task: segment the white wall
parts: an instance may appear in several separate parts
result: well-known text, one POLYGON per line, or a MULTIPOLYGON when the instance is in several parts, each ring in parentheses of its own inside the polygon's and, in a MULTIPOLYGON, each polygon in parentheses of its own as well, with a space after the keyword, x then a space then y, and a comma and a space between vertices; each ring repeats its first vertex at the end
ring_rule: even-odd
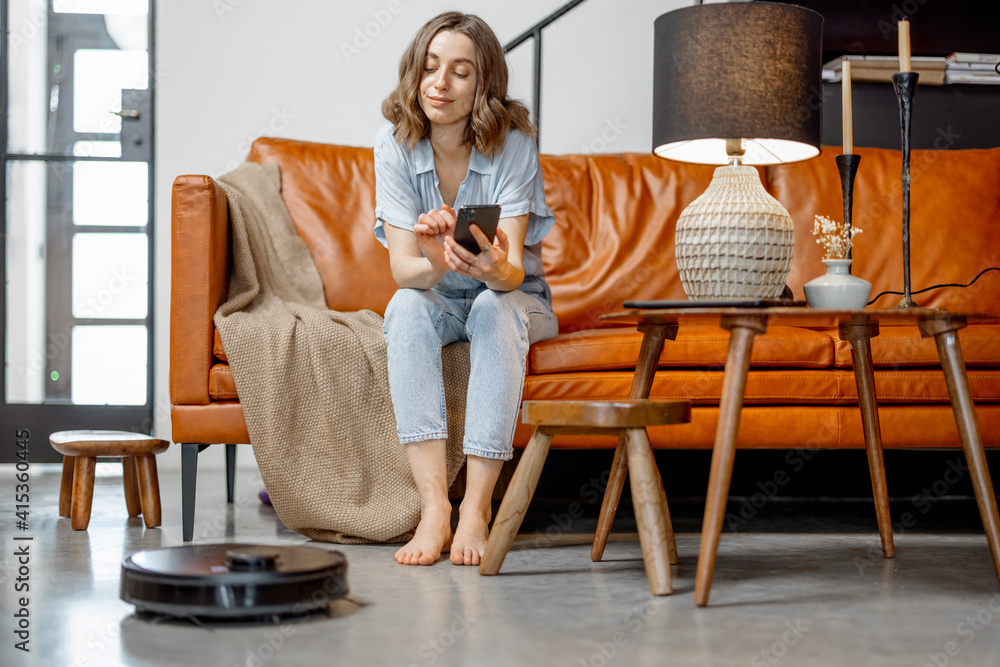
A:
MULTIPOLYGON (((222 174, 244 160, 252 139, 265 134, 320 142, 369 146, 382 123, 379 104, 395 83, 399 57, 417 29, 431 17, 450 8, 477 14, 490 24, 503 44, 562 5, 565 0, 469 0, 459 3, 436 0, 360 0, 333 2, 322 0, 162 0, 157 3, 156 194, 156 434, 170 439, 169 411, 170 187, 177 174, 222 174)), ((653 22, 659 14, 694 3, 678 0, 588 0, 544 31, 541 151, 548 153, 599 152, 646 152, 650 150, 653 22)), ((532 86, 531 45, 528 41, 511 56, 513 94, 530 102, 532 86)), ((221 465, 221 448, 215 447, 203 453, 203 466, 221 465)), ((172 448, 160 465, 179 466, 179 452, 172 448)), ((241 463, 252 464, 249 448, 241 448, 241 463)))

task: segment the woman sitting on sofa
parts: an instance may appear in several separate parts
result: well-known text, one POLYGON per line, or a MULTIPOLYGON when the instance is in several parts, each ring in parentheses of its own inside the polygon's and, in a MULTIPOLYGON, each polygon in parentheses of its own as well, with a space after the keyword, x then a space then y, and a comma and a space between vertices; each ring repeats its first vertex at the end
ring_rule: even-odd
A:
POLYGON ((544 187, 528 111, 523 104, 507 97, 508 74, 503 49, 491 29, 477 16, 448 11, 422 26, 400 60, 398 86, 382 103, 382 114, 391 122, 379 131, 375 144, 377 238, 388 247, 392 274, 399 287, 386 309, 384 331, 388 349, 389 382, 400 441, 404 443, 421 502, 421 517, 413 539, 395 553, 397 563, 431 565, 449 548, 453 564, 478 565, 488 537, 492 493, 503 461, 512 458, 512 438, 522 393, 528 345, 556 335, 558 328, 540 258, 540 242, 555 222, 544 200, 544 187), (452 536, 447 483, 445 447, 447 432, 441 361, 441 347, 458 340, 471 342, 471 361, 463 449, 467 457, 467 484, 456 531, 452 536), (456 209, 463 205, 500 204, 502 217, 494 240, 472 226, 480 251, 473 254, 455 242, 456 209))

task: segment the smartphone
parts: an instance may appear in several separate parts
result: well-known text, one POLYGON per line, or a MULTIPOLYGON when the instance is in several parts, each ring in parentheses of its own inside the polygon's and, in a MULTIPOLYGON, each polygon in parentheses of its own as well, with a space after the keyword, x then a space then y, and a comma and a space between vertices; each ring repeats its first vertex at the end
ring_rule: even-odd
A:
POLYGON ((470 252, 476 254, 481 252, 480 245, 473 236, 469 227, 470 224, 476 224, 492 243, 496 235, 501 209, 501 205, 477 205, 473 206, 461 206, 457 212, 457 222, 454 235, 455 241, 470 252))

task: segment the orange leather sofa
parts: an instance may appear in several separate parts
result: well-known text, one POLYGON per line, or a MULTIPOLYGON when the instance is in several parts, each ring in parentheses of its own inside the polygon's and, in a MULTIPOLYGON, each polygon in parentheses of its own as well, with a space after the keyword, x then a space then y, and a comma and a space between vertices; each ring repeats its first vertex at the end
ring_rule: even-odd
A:
MULTIPOLYGON (((541 156, 547 199, 557 223, 544 241, 543 256, 561 334, 531 347, 524 393, 526 399, 627 397, 641 337, 632 327, 607 325, 598 316, 620 309, 624 299, 685 299, 674 259, 674 229, 679 212, 708 186, 713 168, 672 163, 646 154, 541 156)), ((184 539, 192 537, 197 452, 209 444, 250 442, 237 393, 212 316, 227 293, 230 257, 227 201, 221 188, 207 175, 178 176, 172 192, 173 239, 170 380, 173 440, 183 446, 184 539)), ((372 150, 262 137, 252 145, 250 161, 280 163, 283 175, 283 196, 322 276, 329 308, 346 311, 367 308, 382 313, 395 289, 386 251, 374 238, 374 173, 372 150)), ((817 319, 813 327, 772 327, 755 342, 738 440, 743 448, 864 448, 864 440, 848 343, 838 338, 836 322, 817 319)), ((912 152, 912 289, 943 283, 967 283, 983 269, 1000 265, 1000 153, 1000 149, 912 152)), ((960 443, 933 339, 922 339, 915 326, 884 326, 872 343, 883 443, 886 448, 959 447, 960 443)), ((681 327, 677 340, 666 344, 650 397, 690 399, 694 405, 690 424, 650 429, 654 448, 711 448, 714 439, 728 335, 716 326, 681 327)), ((854 273, 873 282, 873 294, 902 287, 901 214, 901 158, 898 150, 859 149, 862 159, 855 190, 854 223, 864 231, 855 241, 854 273)), ((841 218, 842 204, 834 149, 813 160, 759 170, 765 188, 787 207, 796 225, 795 254, 788 283, 798 299, 804 283, 824 272, 821 249, 810 232, 815 214, 841 218)), ((972 325, 959 333, 985 447, 1000 447, 1000 324, 972 325)), ((1000 310, 1000 272, 988 272, 969 289, 941 288, 914 297, 920 305, 989 313, 1000 310)), ((613 447, 616 439, 566 435, 555 440, 556 447, 613 447)), ((527 444, 529 428, 518 426, 514 446, 527 444)), ((235 447, 228 447, 230 502, 235 447)), ((877 306, 895 306, 900 296, 882 296, 877 306)))

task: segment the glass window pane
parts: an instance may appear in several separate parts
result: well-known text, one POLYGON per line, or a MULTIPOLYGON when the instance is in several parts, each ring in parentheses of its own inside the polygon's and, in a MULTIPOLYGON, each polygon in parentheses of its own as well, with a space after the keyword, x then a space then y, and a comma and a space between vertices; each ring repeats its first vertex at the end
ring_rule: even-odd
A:
POLYGON ((8 55, 8 151, 14 153, 73 154, 74 142, 89 138, 107 140, 107 136, 86 135, 120 133, 121 120, 109 112, 120 110, 121 88, 148 89, 148 2, 144 0, 55 0, 53 9, 48 0, 5 0, 9 6, 8 55))
POLYGON ((148 11, 148 0, 55 0, 54 7, 56 13, 118 14, 128 14, 145 15, 148 11))
POLYGON ((72 369, 71 396, 73 404, 142 405, 146 403, 147 345, 146 327, 141 325, 128 326, 76 326, 72 332, 72 369))
POLYGON ((121 133, 121 119, 110 112, 121 110, 121 89, 146 89, 148 85, 148 55, 146 51, 127 51, 103 49, 78 49, 74 56, 74 74, 73 129, 78 132, 121 133))
POLYGON ((10 403, 39 403, 45 399, 45 379, 49 357, 59 353, 58 344, 46 349, 46 266, 45 261, 47 168, 43 162, 18 162, 9 164, 7 172, 8 186, 6 244, 6 400, 10 403))
POLYGON ((99 318, 144 319, 147 314, 148 275, 147 235, 140 233, 99 233, 89 234, 79 233, 74 235, 72 264, 73 316, 79 318, 99 318))
POLYGON ((9 8, 10 20, 8 82, 9 89, 8 114, 9 149, 13 152, 41 152, 46 145, 51 91, 49 77, 47 0, 11 0, 9 8))
POLYGON ((72 152, 74 156, 109 157, 121 157, 121 141, 78 141, 74 143, 72 152))
POLYGON ((142 226, 148 223, 148 167, 146 162, 76 162, 73 166, 73 222, 78 225, 113 225, 142 226))

